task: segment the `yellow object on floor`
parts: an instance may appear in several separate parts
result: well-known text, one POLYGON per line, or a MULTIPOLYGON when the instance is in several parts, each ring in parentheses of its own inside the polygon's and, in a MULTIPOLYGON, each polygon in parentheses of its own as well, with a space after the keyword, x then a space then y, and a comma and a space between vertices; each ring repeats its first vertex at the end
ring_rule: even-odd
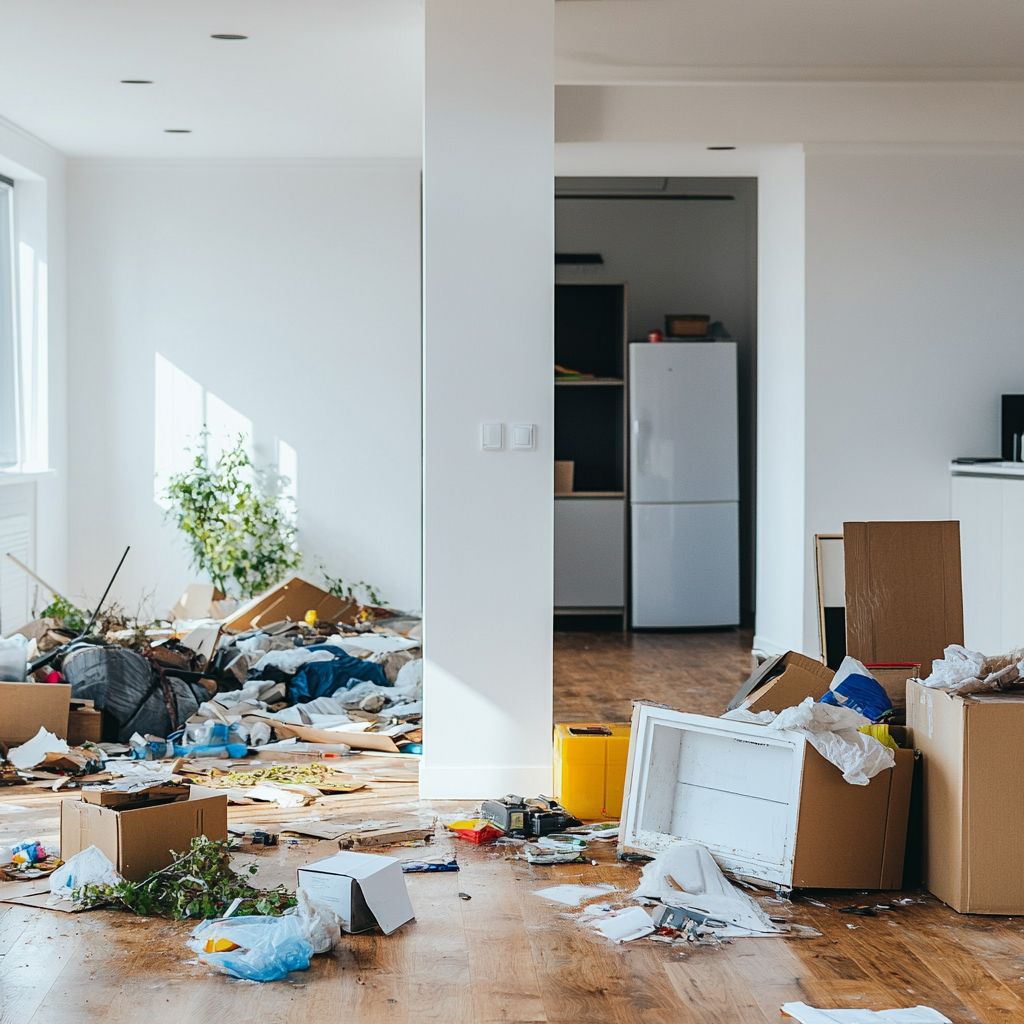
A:
POLYGON ((598 723, 558 723, 554 730, 554 798, 570 813, 583 820, 600 820, 620 817, 630 734, 630 724, 598 723))
POLYGON ((227 939, 221 938, 211 938, 206 941, 204 948, 204 953, 217 953, 228 952, 240 948, 237 944, 227 939))

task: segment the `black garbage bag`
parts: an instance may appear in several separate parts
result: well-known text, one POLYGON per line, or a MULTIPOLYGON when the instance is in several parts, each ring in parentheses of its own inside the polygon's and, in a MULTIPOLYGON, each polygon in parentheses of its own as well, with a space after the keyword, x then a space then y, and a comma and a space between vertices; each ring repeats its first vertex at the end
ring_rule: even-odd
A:
POLYGON ((134 650, 113 646, 81 646, 69 651, 63 660, 62 672, 71 686, 72 697, 92 700, 96 708, 104 712, 105 722, 112 721, 116 724, 116 739, 125 744, 135 732, 165 737, 182 726, 208 695, 202 685, 179 678, 160 668, 134 650))

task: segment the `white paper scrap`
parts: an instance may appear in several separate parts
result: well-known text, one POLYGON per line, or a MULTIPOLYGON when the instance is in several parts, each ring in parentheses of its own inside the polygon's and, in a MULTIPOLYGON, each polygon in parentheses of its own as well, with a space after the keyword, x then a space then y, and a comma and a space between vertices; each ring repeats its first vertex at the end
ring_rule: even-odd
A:
POLYGON ((41 727, 39 731, 32 739, 21 745, 10 749, 8 755, 8 760, 16 769, 25 770, 32 768, 41 763, 49 753, 63 754, 68 752, 69 748, 67 742, 41 727))
POLYGON ((654 923, 648 913, 641 907, 629 907, 618 912, 601 917, 593 923, 593 928, 616 943, 631 941, 653 933, 655 929, 654 923))
POLYGON ((910 1008, 875 1011, 863 1009, 817 1009, 801 1002, 789 1002, 781 1007, 782 1012, 803 1024, 952 1024, 949 1018, 929 1007, 919 1006, 910 1008))
POLYGON ((563 884, 535 890, 533 894, 567 906, 575 907, 588 900, 615 891, 615 886, 605 883, 593 885, 563 884))

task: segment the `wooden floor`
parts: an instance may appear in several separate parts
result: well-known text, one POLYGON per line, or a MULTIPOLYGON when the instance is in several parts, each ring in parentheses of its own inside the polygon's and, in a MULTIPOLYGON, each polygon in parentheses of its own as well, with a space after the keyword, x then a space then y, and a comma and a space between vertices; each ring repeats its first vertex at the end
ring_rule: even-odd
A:
MULTIPOLYGON (((616 861, 610 849, 596 853, 597 865, 531 867, 504 850, 456 842, 460 873, 407 876, 417 920, 390 937, 345 937, 335 954, 316 958, 310 970, 284 982, 260 985, 213 974, 184 947, 189 925, 101 911, 72 915, 0 904, 0 1024, 190 1024, 208 1021, 241 1022, 547 1022, 551 1024, 764 1024, 778 1021, 781 1002, 799 1000, 826 1007, 933 1006, 958 1023, 1024 1021, 1024 921, 960 916, 931 899, 861 919, 838 913, 838 908, 882 897, 851 894, 813 894, 824 903, 765 904, 770 911, 819 930, 821 937, 744 939, 718 948, 677 948, 643 940, 615 947, 579 924, 576 913, 532 894, 547 883, 604 881, 617 887, 613 900, 625 904, 639 869, 616 861)), ((747 670, 749 635, 726 633, 706 635, 560 635, 556 642, 556 718, 625 720, 633 696, 716 714, 747 670)), ((413 785, 378 783, 353 794, 328 798, 315 813, 351 817, 427 816, 468 808, 418 802, 413 785)), ((28 836, 56 840, 60 796, 21 787, 0 792, 0 842, 28 836)), ((259 854, 262 882, 293 881, 295 866, 333 851, 332 844, 309 841, 259 854)), ((271 822, 280 813, 235 806, 232 821, 271 822)), ((380 766, 380 759, 360 758, 360 765, 380 766)))

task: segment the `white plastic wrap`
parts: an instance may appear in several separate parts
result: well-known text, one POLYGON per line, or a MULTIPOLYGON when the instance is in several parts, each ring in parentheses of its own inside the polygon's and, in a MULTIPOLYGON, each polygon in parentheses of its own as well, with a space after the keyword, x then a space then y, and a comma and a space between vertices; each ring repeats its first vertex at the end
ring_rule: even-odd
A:
POLYGON ((65 900, 73 900, 74 891, 86 885, 116 885, 124 880, 106 854, 93 845, 72 856, 50 876, 50 891, 53 897, 65 900))

